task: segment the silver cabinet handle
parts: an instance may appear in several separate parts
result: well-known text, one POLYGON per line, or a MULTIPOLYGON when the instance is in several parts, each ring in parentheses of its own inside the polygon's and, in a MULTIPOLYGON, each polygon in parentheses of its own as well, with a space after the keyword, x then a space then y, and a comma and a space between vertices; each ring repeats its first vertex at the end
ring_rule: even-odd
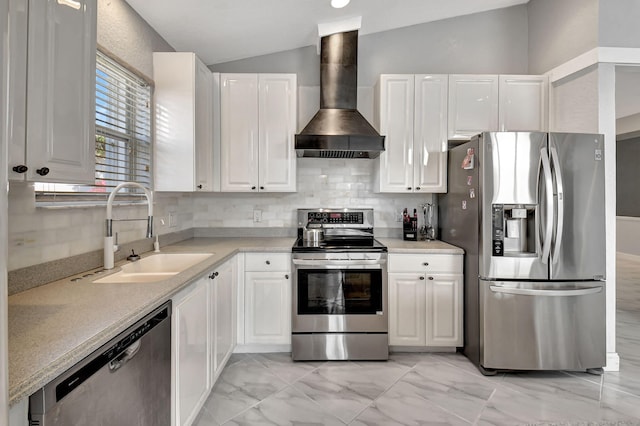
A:
POLYGON ((565 290, 555 290, 531 289, 513 288, 497 286, 492 286, 489 287, 492 292, 498 293, 520 295, 528 295, 561 297, 566 296, 580 296, 599 293, 603 291, 603 287, 594 287, 565 290))

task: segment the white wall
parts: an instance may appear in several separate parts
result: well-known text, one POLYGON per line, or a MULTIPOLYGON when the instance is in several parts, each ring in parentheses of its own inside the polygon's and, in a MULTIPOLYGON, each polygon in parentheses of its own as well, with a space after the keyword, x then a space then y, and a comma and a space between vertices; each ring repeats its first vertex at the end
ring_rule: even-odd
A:
POLYGON ((614 47, 640 47, 640 27, 638 24, 638 18, 640 15, 640 3, 636 0, 599 0, 599 21, 598 30, 599 46, 614 47))
POLYGON ((548 71, 598 46, 598 13, 600 0, 530 0, 527 5, 529 33, 529 72, 533 74, 540 74, 548 71))

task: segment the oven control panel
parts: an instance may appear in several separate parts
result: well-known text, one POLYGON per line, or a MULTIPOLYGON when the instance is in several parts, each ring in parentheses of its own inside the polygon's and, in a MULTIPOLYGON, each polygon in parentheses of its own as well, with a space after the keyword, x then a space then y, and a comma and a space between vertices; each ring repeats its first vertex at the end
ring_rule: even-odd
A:
POLYGON ((363 224, 363 212, 308 212, 308 224, 345 224, 349 225, 356 224, 363 224))

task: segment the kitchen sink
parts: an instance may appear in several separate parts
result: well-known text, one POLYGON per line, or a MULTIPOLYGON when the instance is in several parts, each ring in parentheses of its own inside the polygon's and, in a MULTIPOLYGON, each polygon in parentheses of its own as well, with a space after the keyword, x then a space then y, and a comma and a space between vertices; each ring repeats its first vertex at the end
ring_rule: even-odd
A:
POLYGON ((96 283, 132 283, 155 282, 165 280, 214 255, 213 253, 163 253, 149 256, 134 262, 128 263, 122 266, 120 271, 94 281, 96 283))

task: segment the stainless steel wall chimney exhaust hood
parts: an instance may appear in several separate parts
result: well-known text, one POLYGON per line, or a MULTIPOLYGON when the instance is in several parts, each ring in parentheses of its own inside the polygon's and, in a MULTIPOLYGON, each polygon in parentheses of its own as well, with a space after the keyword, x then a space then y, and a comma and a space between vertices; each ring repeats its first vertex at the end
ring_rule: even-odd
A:
POLYGON ((357 55, 358 31, 350 31, 328 35, 321 38, 320 109, 302 131, 295 136, 295 148, 298 157, 349 158, 377 158, 384 149, 384 139, 357 110, 357 55))

